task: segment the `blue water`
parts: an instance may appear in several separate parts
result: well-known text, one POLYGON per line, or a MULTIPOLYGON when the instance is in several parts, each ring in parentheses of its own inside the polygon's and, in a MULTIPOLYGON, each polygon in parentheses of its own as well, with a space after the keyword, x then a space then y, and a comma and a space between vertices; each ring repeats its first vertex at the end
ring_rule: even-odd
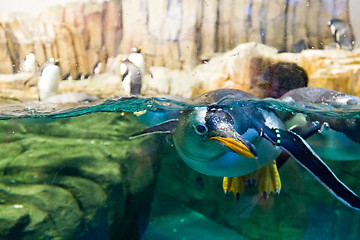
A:
MULTIPOLYGON (((13 105, 4 106, 0 111, 0 120, 25 118, 44 119, 55 119, 72 117, 101 112, 137 112, 145 110, 149 110, 154 112, 175 111, 181 111, 192 108, 202 106, 206 106, 206 104, 195 104, 190 100, 179 101, 170 99, 153 97, 149 98, 125 97, 126 98, 109 99, 97 104, 86 105, 82 104, 78 107, 74 107, 67 109, 65 105, 61 105, 57 108, 52 106, 52 110, 44 110, 41 108, 18 105, 14 109, 13 105)), ((241 99, 243 100, 230 99, 230 103, 226 98, 225 100, 219 102, 220 105, 225 103, 228 108, 235 106, 240 102, 246 102, 256 104, 260 107, 265 106, 276 110, 293 113, 320 114, 324 117, 337 118, 360 118, 360 105, 352 105, 341 107, 335 107, 331 105, 308 103, 288 103, 274 99, 241 99)))
MULTIPOLYGON (((220 239, 225 234, 231 239, 359 239, 360 213, 345 206, 328 193, 314 178, 294 161, 289 162, 281 168, 280 173, 283 185, 280 196, 272 196, 267 201, 258 197, 257 189, 247 189, 238 202, 231 196, 224 196, 221 187, 221 178, 208 177, 198 173, 187 167, 179 158, 169 143, 161 158, 162 164, 153 207, 154 211, 151 217, 150 224, 145 239, 201 239, 200 235, 207 239, 220 239), (166 172, 170 167, 173 172, 166 172)), ((88 146, 94 144, 90 139, 95 139, 95 144, 106 145, 119 138, 125 138, 134 132, 130 129, 116 128, 117 122, 107 122, 106 118, 110 116, 105 114, 100 118, 98 113, 129 113, 147 110, 150 114, 137 117, 141 122, 149 125, 153 125, 169 118, 175 118, 182 110, 203 106, 191 100, 181 101, 163 98, 129 98, 109 99, 93 104, 47 106, 43 105, 32 106, 27 104, 7 105, 2 106, 0 113, 0 119, 9 122, 9 135, 11 135, 12 122, 34 122, 46 125, 55 122, 61 122, 57 126, 58 131, 50 134, 52 138, 47 139, 55 144, 58 138, 67 137, 59 133, 67 134, 67 119, 74 119, 73 126, 82 127, 81 123, 76 123, 76 119, 84 124, 84 128, 78 133, 85 139, 89 139, 88 146), (95 137, 100 126, 102 134, 107 136, 103 143, 95 137), (92 125, 91 117, 96 117, 103 120, 104 125, 92 125), (118 132, 106 132, 107 124, 111 124, 118 132)), ((335 107, 331 105, 304 103, 287 103, 272 99, 260 100, 246 99, 240 101, 261 107, 265 106, 281 112, 312 114, 320 114, 324 117, 347 119, 360 118, 360 107, 356 105, 341 107, 335 107)), ((359 183, 360 165, 358 161, 341 162, 336 160, 328 162, 331 169, 357 193, 360 193, 359 183)), ((236 105, 240 100, 230 99, 224 99, 218 104, 225 104, 228 109, 236 105)), ((52 184, 56 176, 62 172, 61 168, 55 168, 55 177, 44 184, 52 184)), ((76 164, 94 160, 78 158, 76 164)), ((71 166, 72 159, 65 159, 66 167, 71 166)), ((28 130, 23 133, 31 136, 35 133, 36 129, 32 132, 28 130)), ((87 145, 73 146, 77 148, 87 149, 87 145)), ((33 156, 29 159, 36 164, 37 158, 33 156)), ((31 143, 26 143, 23 148, 31 148, 31 143)), ((29 176, 38 170, 29 171, 29 176)), ((40 161, 45 162, 46 154, 40 161)), ((101 229, 108 227, 105 223, 101 229)), ((111 151, 109 157, 112 162, 111 151)), ((49 154, 49 161, 53 160, 49 154)), ((21 132, 20 126, 17 131, 21 132)))

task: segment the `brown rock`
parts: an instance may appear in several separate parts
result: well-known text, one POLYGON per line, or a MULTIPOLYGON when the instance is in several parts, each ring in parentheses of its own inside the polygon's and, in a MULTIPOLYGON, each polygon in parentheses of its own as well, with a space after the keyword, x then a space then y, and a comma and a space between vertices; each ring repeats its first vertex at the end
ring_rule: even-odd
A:
POLYGON ((64 13, 64 23, 67 29, 69 29, 72 43, 68 43, 69 46, 73 45, 73 49, 74 51, 76 64, 72 68, 76 66, 75 70, 71 71, 71 72, 75 71, 79 74, 88 74, 90 71, 87 53, 86 51, 89 39, 88 33, 85 27, 86 26, 85 19, 83 15, 83 9, 84 5, 81 3, 71 3, 66 6, 64 13))
POLYGON ((62 59, 61 61, 60 68, 63 75, 70 73, 74 78, 78 75, 77 68, 77 60, 74 45, 72 44, 73 42, 70 29, 66 26, 62 24, 54 24, 54 32, 56 36, 55 41, 56 47, 58 52, 57 56, 61 58, 62 59))
POLYGON ((6 33, 4 30, 2 25, 0 25, 0 73, 3 74, 8 74, 13 73, 13 67, 9 52, 8 45, 7 47, 6 33))
POLYGON ((199 65, 194 71, 193 73, 197 81, 195 89, 202 89, 197 91, 201 93, 219 88, 234 88, 249 92, 252 88, 252 84, 260 73, 262 65, 266 65, 277 52, 277 50, 271 47, 265 45, 253 43, 246 44, 241 44, 233 50, 212 59, 206 64, 199 65))

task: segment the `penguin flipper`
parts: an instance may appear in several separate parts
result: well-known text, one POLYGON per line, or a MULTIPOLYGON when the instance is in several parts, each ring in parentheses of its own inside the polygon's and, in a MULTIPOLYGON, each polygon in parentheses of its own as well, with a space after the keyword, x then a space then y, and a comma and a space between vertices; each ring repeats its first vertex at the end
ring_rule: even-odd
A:
POLYGON ((152 134, 170 134, 174 132, 175 131, 178 124, 178 119, 172 119, 170 120, 169 120, 154 126, 146 129, 144 131, 137 133, 134 134, 129 137, 130 140, 133 139, 144 136, 152 134))
POLYGON ((265 139, 266 138, 281 148, 292 156, 296 160, 306 169, 315 176, 316 179, 322 184, 337 198, 346 205, 357 210, 360 210, 360 198, 351 190, 343 183, 341 182, 331 170, 311 148, 302 137, 297 134, 292 132, 279 129, 272 129, 268 128, 264 130, 265 139))
MULTIPOLYGON (((318 132, 322 128, 322 124, 313 122, 310 122, 304 126, 294 126, 289 129, 290 131, 295 133, 301 136, 305 140, 318 132)), ((290 157, 290 156, 287 152, 283 151, 282 152, 278 158, 276 159, 277 167, 279 168, 285 164, 286 162, 290 157)))

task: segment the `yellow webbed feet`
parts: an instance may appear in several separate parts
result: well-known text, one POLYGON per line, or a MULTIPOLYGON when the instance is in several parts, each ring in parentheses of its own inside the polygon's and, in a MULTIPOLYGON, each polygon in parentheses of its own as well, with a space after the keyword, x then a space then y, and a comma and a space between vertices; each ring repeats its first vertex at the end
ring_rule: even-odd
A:
POLYGON ((258 170, 257 169, 259 178, 258 187, 259 192, 262 193, 264 198, 267 199, 269 194, 272 192, 276 194, 279 194, 281 189, 281 182, 280 178, 276 164, 275 160, 258 170))
POLYGON ((229 192, 233 192, 237 199, 239 199, 241 193, 243 193, 245 186, 246 176, 242 176, 238 177, 224 177, 223 180, 223 188, 226 195, 229 192))
POLYGON ((276 164, 275 159, 274 161, 252 173, 243 176, 235 177, 223 177, 223 188, 226 195, 229 192, 233 192, 237 199, 239 199, 240 195, 244 191, 245 187, 245 183, 251 186, 258 184, 258 189, 265 199, 267 199, 269 194, 272 192, 279 195, 281 188, 281 183, 280 178, 276 164))

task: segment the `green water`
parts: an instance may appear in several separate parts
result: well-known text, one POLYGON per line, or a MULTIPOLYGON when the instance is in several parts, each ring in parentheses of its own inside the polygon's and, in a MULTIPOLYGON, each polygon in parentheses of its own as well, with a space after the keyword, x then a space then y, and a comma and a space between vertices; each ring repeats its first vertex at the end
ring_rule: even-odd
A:
MULTIPOLYGON (((0 132, 0 239, 137 239, 144 233, 143 239, 360 239, 360 212, 346 207, 328 192, 306 171, 291 159, 280 169, 282 189, 280 194, 265 200, 257 193, 257 187, 248 187, 237 202, 232 195, 224 195, 221 178, 205 176, 194 171, 185 165, 165 136, 153 136, 131 140, 127 137, 146 128, 132 112, 151 110, 152 115, 143 115, 141 121, 152 124, 164 119, 168 114, 197 106, 192 102, 182 102, 161 98, 125 98, 109 100, 95 105, 66 108, 31 108, 19 105, 6 107, 1 111, 0 132), (144 231, 149 221, 148 229, 144 231)), ((335 108, 329 105, 299 104, 289 104, 273 100, 249 100, 250 102, 287 112, 317 113, 334 118, 358 118, 360 111, 357 107, 335 108)), ((359 194, 360 166, 359 161, 326 161, 328 165, 344 183, 359 194)))

